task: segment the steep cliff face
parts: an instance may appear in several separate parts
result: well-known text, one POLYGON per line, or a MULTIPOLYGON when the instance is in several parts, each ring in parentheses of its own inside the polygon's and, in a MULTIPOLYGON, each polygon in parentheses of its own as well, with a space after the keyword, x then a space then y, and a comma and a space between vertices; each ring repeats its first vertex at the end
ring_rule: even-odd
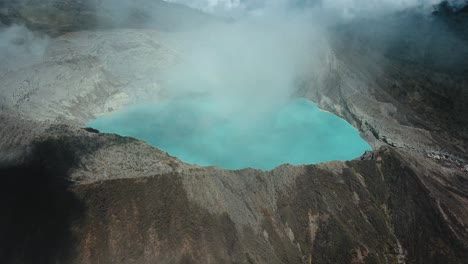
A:
POLYGON ((458 29, 459 24, 465 23, 466 17, 461 15, 455 20, 442 19, 403 13, 395 17, 391 16, 377 21, 360 21, 336 28, 332 41, 332 49, 321 59, 326 66, 326 70, 313 76, 310 88, 302 90, 302 94, 318 102, 324 108, 334 112, 343 117, 367 134, 371 140, 376 139, 375 146, 379 146, 381 142, 396 147, 432 155, 445 154, 452 157, 455 164, 458 157, 466 160, 467 150, 467 128, 468 122, 466 115, 460 114, 468 111, 466 102, 468 95, 466 72, 468 68, 467 61, 468 41, 464 30, 458 29))
POLYGON ((22 162, 2 167, 1 171, 5 181, 2 202, 4 216, 2 226, 2 259, 7 263, 23 262, 110 263, 196 262, 269 263, 434 263, 462 263, 466 257, 466 233, 464 227, 466 219, 465 174, 456 169, 445 167, 423 156, 388 147, 383 147, 354 161, 302 166, 283 165, 271 171, 265 172, 251 169, 228 171, 213 167, 206 168, 189 166, 136 140, 112 135, 92 133, 64 126, 53 126, 27 146, 29 154, 22 162), (60 223, 60 228, 50 223, 60 223), (24 223, 15 229, 16 223, 24 223), (57 250, 45 250, 50 246, 57 250))
MULTIPOLYGON (((345 118, 359 129, 375 149, 352 161, 299 166, 282 165, 269 172, 250 169, 229 171, 214 167, 199 167, 187 164, 139 140, 80 129, 82 125, 98 114, 108 112, 143 97, 156 100, 165 94, 157 74, 166 66, 176 62, 179 54, 171 49, 166 33, 150 30, 121 30, 70 33, 53 38, 43 62, 2 73, 0 128, 0 207, 3 213, 0 222, 0 257, 2 263, 463 263, 468 259, 468 196, 466 104, 467 84, 463 65, 458 73, 447 71, 447 65, 426 66, 419 57, 405 60, 395 47, 378 48, 380 39, 373 35, 358 35, 351 26, 335 30, 330 38, 331 46, 321 59, 324 67, 298 93, 319 103, 321 107, 345 118), (140 58, 150 56, 155 64, 143 65, 140 58), (131 67, 122 67, 122 62, 129 63, 131 67)), ((48 24, 46 32, 62 32, 55 24, 48 24)))

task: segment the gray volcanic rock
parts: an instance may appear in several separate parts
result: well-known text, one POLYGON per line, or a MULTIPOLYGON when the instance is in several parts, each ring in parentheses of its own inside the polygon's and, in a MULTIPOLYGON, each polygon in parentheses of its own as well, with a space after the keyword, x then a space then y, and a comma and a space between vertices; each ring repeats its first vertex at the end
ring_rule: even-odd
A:
MULTIPOLYGON (((454 27, 448 32, 444 29, 456 22, 429 18, 409 13, 383 18, 378 21, 359 21, 336 28, 332 43, 333 49, 322 58, 327 70, 312 77, 311 83, 313 87, 303 88, 302 94, 318 102, 321 107, 336 113, 346 119, 372 138, 377 139, 374 146, 379 146, 381 142, 397 147, 429 154, 442 153, 465 160, 468 153, 468 117, 462 113, 468 112, 468 106, 465 102, 468 98, 468 80, 467 76, 468 40, 465 30, 454 27), (413 51, 417 49, 424 49, 425 55, 413 51), (406 47, 401 47, 394 42, 404 42, 406 47), (426 47, 421 47, 421 42, 428 43, 426 47)), ((468 19, 467 15, 456 18, 462 23, 468 19)))
POLYGON ((9 197, 13 203, 5 202, 2 208, 22 208, 54 215, 52 222, 61 222, 63 229, 57 230, 36 219, 24 220, 25 212, 10 210, 3 216, 10 222, 23 221, 28 230, 42 230, 37 233, 23 232, 19 237, 17 229, 10 230, 1 240, 2 250, 0 255, 5 262, 24 262, 41 257, 44 263, 56 262, 77 263, 101 261, 105 263, 206 262, 315 263, 340 263, 372 261, 376 263, 400 263, 404 261, 422 263, 461 263, 466 256, 466 234, 463 223, 466 219, 466 197, 463 193, 466 175, 455 169, 445 167, 423 156, 384 147, 361 160, 302 166, 283 165, 269 172, 248 169, 237 171, 228 171, 213 167, 199 168, 187 165, 136 140, 113 135, 90 133, 73 127, 52 125, 28 145, 28 156, 21 162, 13 163, 0 169, 5 180, 2 201, 9 197), (38 243, 48 239, 61 241, 63 245, 45 255, 38 243), (67 200, 47 198, 50 192, 42 184, 58 189, 51 193, 71 197, 67 200), (43 179, 36 189, 23 189, 32 180, 43 179), (25 240, 29 241, 19 252, 16 245, 25 240), (59 215, 52 213, 62 207, 69 208, 59 215))
MULTIPOLYGON (((6 263, 464 263, 468 258, 468 193, 466 104, 467 82, 466 75, 447 72, 447 67, 430 67, 402 60, 389 50, 365 47, 378 47, 379 39, 353 34, 353 27, 336 30, 331 37, 332 47, 320 58, 323 70, 314 74, 298 93, 319 103, 321 107, 343 117, 356 126, 375 149, 352 161, 298 166, 282 165, 270 171, 248 169, 229 171, 214 167, 200 167, 187 164, 139 140, 110 134, 89 132, 81 127, 97 115, 108 113, 136 100, 159 100, 165 96, 164 83, 158 76, 182 57, 173 46, 171 34, 149 29, 132 30, 124 29, 70 32, 51 39, 43 57, 35 64, 1 70, 0 129, 0 209, 0 261, 6 263)), ((30 27, 53 34, 76 29, 74 22, 63 27, 49 21, 42 28, 29 12, 17 17, 30 27)), ((38 2, 31 1, 26 5, 10 3, 8 11, 38 6, 38 2)), ((66 15, 72 22, 74 15, 66 15)))
POLYGON ((140 98, 155 100, 162 97, 161 81, 159 77, 162 70, 174 64, 180 55, 178 54, 164 42, 165 34, 154 31, 111 30, 104 32, 79 32, 66 34, 48 41, 47 50, 40 61, 32 65, 28 65, 15 70, 7 70, 0 73, 2 80, 2 97, 0 101, 4 111, 36 120, 58 120, 62 122, 82 125, 91 120, 97 115, 113 111, 140 98))
POLYGON ((7 0, 0 2, 0 22, 5 25, 10 25, 17 24, 26 25, 29 29, 46 33, 53 36, 57 36, 67 32, 99 28, 101 29, 120 28, 124 27, 131 28, 154 28, 165 31, 182 30, 192 29, 213 21, 220 19, 181 5, 172 4, 161 0, 143 0, 135 2, 129 1, 95 0, 84 0, 80 1, 70 0, 50 0, 46 1, 34 0, 7 0))

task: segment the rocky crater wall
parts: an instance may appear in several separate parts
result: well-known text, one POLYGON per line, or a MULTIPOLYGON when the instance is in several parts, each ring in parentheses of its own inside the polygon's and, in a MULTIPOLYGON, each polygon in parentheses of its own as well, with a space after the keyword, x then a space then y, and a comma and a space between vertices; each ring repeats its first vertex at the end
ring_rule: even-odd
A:
MULTIPOLYGON (((1 192, 0 257, 2 263, 439 263, 465 263, 468 256, 468 193, 466 165, 466 117, 458 113, 465 110, 466 78, 437 69, 415 65, 387 55, 377 49, 362 50, 362 45, 352 46, 348 34, 352 29, 337 31, 330 37, 331 47, 320 59, 323 63, 322 71, 314 72, 297 93, 318 103, 322 108, 343 117, 359 129, 375 149, 354 160, 300 166, 282 165, 268 172, 250 169, 229 171, 214 167, 199 167, 186 164, 139 140, 82 129, 83 125, 96 115, 112 111, 143 97, 154 100, 164 97, 164 85, 156 74, 177 61, 182 56, 173 49, 171 33, 147 29, 132 30, 126 29, 68 32, 72 27, 61 28, 49 23, 42 27, 27 26, 47 32, 55 32, 42 63, 1 72, 0 157, 1 192), (155 64, 141 64, 148 56, 155 64)), ((24 6, 14 5, 2 10, 2 20, 11 19, 10 10, 24 6)), ((35 21, 34 17, 14 16, 17 20, 35 21)))

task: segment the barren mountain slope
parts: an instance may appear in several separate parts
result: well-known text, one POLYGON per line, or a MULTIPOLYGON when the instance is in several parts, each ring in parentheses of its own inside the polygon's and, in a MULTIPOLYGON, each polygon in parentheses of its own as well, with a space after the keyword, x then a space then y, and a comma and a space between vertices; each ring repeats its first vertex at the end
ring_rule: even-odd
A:
MULTIPOLYGON (((298 94, 317 102, 321 107, 345 118, 360 130, 375 149, 352 161, 299 166, 282 165, 271 171, 248 169, 229 171, 214 167, 200 167, 187 164, 139 140, 82 129, 83 125, 95 117, 141 99, 156 100, 164 97, 164 87, 157 75, 181 56, 170 44, 168 34, 151 28, 63 32, 90 28, 85 26, 61 28, 52 22, 40 27, 30 27, 54 34, 43 62, 2 72, 0 102, 0 175, 3 182, 0 186, 0 259, 2 263, 465 263, 468 258, 468 195, 466 105, 467 81, 465 75, 418 63, 422 59, 404 60, 391 52, 394 48, 377 49, 378 42, 369 36, 356 36, 352 28, 337 29, 330 37, 330 50, 321 57, 322 72, 314 72, 298 94), (149 56, 155 64, 138 63, 149 56), (128 72, 121 66, 123 62, 133 65, 128 72)), ((70 9, 64 8, 66 18, 70 9)), ((8 14, 1 19, 12 19, 8 14)), ((33 20, 27 16, 19 19, 33 20)))

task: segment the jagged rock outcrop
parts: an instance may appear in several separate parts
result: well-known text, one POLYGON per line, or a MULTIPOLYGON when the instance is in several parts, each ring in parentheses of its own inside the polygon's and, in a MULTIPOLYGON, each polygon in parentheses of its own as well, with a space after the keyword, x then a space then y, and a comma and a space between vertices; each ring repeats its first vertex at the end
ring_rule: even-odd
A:
MULTIPOLYGON (((122 30, 73 32, 52 38, 44 60, 40 63, 2 72, 0 128, 0 209, 0 259, 3 263, 465 263, 468 258, 468 209, 467 136, 466 108, 467 80, 464 74, 447 72, 447 64, 430 67, 406 61, 392 52, 395 48, 376 49, 380 39, 356 35, 352 27, 335 30, 331 37, 331 48, 321 59, 324 66, 299 93, 317 102, 321 107, 345 118, 362 131, 374 150, 353 161, 300 166, 282 165, 268 172, 251 169, 229 171, 214 167, 199 167, 187 164, 139 140, 82 129, 83 125, 96 115, 111 111, 140 98, 157 99, 165 94, 157 75, 164 67, 176 62, 180 54, 170 48, 170 34, 152 30, 122 30), (153 58, 151 65, 140 64, 142 56, 153 58)), ((42 31, 55 33, 77 29, 72 27, 61 28, 50 22, 42 31)))

